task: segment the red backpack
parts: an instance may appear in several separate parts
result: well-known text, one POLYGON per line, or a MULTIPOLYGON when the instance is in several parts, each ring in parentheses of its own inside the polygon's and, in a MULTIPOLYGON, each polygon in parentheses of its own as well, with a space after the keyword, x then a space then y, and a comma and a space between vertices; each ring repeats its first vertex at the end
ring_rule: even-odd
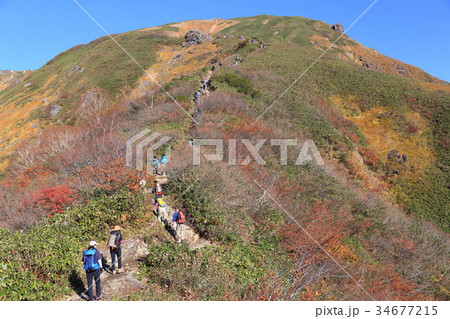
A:
POLYGON ((178 214, 177 223, 182 224, 183 224, 187 221, 186 220, 185 216, 182 211, 179 211, 178 214))

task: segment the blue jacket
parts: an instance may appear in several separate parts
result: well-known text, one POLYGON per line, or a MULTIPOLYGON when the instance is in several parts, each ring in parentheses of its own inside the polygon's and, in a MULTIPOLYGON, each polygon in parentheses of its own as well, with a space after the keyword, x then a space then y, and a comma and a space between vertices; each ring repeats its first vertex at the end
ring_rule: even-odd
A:
POLYGON ((164 154, 161 158, 161 162, 160 160, 161 164, 166 164, 167 163, 167 159, 165 155, 164 154))
POLYGON ((178 218, 178 212, 175 212, 173 215, 173 222, 176 222, 178 218))

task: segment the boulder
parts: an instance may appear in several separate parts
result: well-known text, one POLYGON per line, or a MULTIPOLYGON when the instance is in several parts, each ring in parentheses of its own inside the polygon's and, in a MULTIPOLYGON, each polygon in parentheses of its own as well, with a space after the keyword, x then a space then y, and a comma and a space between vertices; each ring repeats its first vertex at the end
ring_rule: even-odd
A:
POLYGON ((55 104, 50 107, 50 115, 52 116, 56 116, 59 112, 61 110, 62 106, 58 105, 55 104))
POLYGON ((201 44, 208 41, 211 41, 211 36, 208 34, 203 34, 202 32, 195 30, 190 30, 185 36, 185 40, 183 44, 181 45, 184 47, 188 47, 197 44, 201 44))
POLYGON ((392 160, 397 162, 400 164, 402 164, 407 161, 407 156, 404 154, 402 154, 396 150, 392 150, 388 153, 387 158, 388 160, 392 160))
POLYGON ((132 272, 111 276, 110 276, 102 282, 102 294, 106 296, 125 296, 138 291, 145 289, 145 284, 140 281, 134 276, 136 272, 132 272))
POLYGON ((339 32, 340 33, 344 33, 344 27, 338 23, 334 24, 331 28, 332 29, 335 31, 339 32))

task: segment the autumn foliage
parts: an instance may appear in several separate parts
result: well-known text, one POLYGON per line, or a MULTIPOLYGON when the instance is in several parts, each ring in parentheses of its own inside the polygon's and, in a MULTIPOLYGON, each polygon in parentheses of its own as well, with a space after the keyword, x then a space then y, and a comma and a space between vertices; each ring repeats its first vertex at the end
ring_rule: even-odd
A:
POLYGON ((23 206, 26 208, 31 208, 39 211, 43 214, 50 216, 60 213, 63 213, 65 208, 70 205, 76 202, 78 195, 66 185, 59 185, 59 186, 48 188, 43 188, 30 194, 28 199, 24 201, 23 206))

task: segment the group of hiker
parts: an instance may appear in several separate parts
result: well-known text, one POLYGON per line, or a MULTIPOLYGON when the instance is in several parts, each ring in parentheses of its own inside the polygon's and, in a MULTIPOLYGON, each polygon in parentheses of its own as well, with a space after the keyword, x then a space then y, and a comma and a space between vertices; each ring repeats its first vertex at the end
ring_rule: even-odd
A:
MULTIPOLYGON (((152 194, 154 194, 154 210, 157 216, 159 221, 163 223, 166 227, 170 227, 170 218, 169 213, 167 209, 167 205, 163 198, 163 190, 161 184, 155 180, 154 185, 152 189, 152 194)), ((180 208, 176 207, 174 212, 172 216, 172 228, 175 232, 175 237, 177 242, 181 242, 184 238, 184 226, 186 219, 184 213, 180 208)))
MULTIPOLYGON (((207 76, 203 76, 200 82, 201 82, 201 85, 199 89, 194 92, 194 96, 193 98, 195 105, 195 115, 200 115, 201 112, 199 106, 200 108, 199 101, 199 96, 202 94, 206 94, 206 92, 208 88, 209 83, 209 79, 207 76)), ((211 68, 211 72, 214 72, 216 68, 216 67, 214 64, 211 68)), ((222 65, 221 61, 217 64, 221 67, 222 65)))
POLYGON ((158 156, 154 156, 151 162, 151 164, 153 168, 153 174, 155 175, 159 175, 159 169, 162 168, 163 165, 167 163, 167 158, 165 154, 164 153, 159 161, 157 157, 158 156))
POLYGON ((110 233, 108 241, 108 246, 111 258, 111 265, 107 269, 107 265, 103 263, 103 257, 96 247, 100 244, 95 241, 90 241, 88 249, 83 252, 83 259, 84 269, 86 273, 88 289, 87 288, 89 301, 100 300, 102 295, 101 288, 101 271, 108 269, 111 274, 122 273, 122 252, 121 245, 123 244, 124 240, 122 235, 120 226, 115 226, 110 233), (95 282, 96 293, 94 297, 93 290, 93 286, 95 282), (118 264, 118 268, 116 272, 116 257, 118 264))
MULTIPOLYGON (((84 270, 86 271, 89 301, 100 300, 102 295, 101 290, 101 272, 107 267, 106 263, 102 263, 103 257, 96 247, 100 244, 95 241, 91 241, 87 250, 83 251, 83 258, 84 270), (93 287, 94 283, 96 288, 96 295, 93 294, 93 287)), ((175 239, 179 242, 184 239, 184 229, 186 221, 185 215, 182 209, 176 207, 171 219, 165 202, 163 198, 163 188, 159 182, 155 179, 151 194, 154 194, 154 210, 159 221, 163 223, 166 227, 170 227, 170 220, 172 228, 175 232, 175 239)), ((111 259, 111 265, 107 268, 109 273, 114 274, 122 272, 122 245, 124 241, 120 226, 115 226, 111 231, 109 236, 108 243, 111 259), (116 271, 116 258, 118 267, 116 271)), ((167 158, 165 154, 159 159, 155 155, 151 162, 154 175, 159 175, 161 167, 167 163, 167 158)), ((195 113, 200 115, 199 102, 200 90, 196 90, 194 94, 195 113)), ((206 76, 201 79, 201 89, 204 93, 207 89, 209 81, 206 76)), ((236 56, 232 64, 233 67, 243 61, 242 59, 236 56)), ((146 183, 144 179, 139 184, 143 189, 146 183)), ((188 143, 192 148, 194 143, 192 138, 188 143)), ((265 48, 261 41, 259 41, 259 48, 265 48)), ((213 65, 210 71, 214 72, 217 66, 213 65)), ((218 62, 220 68, 223 62, 218 62)), ((255 43, 254 38, 250 42, 255 43)))

